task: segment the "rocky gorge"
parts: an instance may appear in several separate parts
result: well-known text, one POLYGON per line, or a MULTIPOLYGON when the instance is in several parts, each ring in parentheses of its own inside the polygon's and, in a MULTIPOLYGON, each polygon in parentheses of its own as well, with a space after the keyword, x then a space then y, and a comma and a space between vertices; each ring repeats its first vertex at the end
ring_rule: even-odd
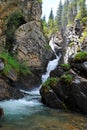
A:
MULTIPOLYGON (((24 63, 30 69, 32 74, 22 75, 22 76, 16 71, 14 71, 14 68, 9 70, 8 74, 3 74, 4 67, 1 71, 0 78, 1 82, 0 87, 0 100, 5 99, 7 99, 21 97, 22 94, 19 92, 18 87, 21 88, 27 89, 32 88, 39 85, 42 72, 44 71, 46 66, 48 62, 51 58, 53 54, 54 53, 50 50, 52 49, 47 49, 48 45, 48 41, 42 32, 41 28, 41 24, 40 19, 42 12, 41 2, 34 0, 33 2, 32 0, 26 1, 27 0, 21 1, 22 0, 13 1, 9 0, 5 1, 1 0, 0 3, 0 53, 4 53, 3 52, 5 48, 15 56, 18 62, 20 62, 20 64, 24 63), (15 92, 16 93, 12 94, 14 90, 15 92), (20 96, 15 96, 18 95, 18 92, 20 96), (31 80, 32 78, 32 82, 31 80)), ((0 58, 6 62, 3 62, 5 67, 8 63, 7 59, 0 58)))
MULTIPOLYGON (((6 1, 2 0, 0 2, 0 53, 2 54, 5 49, 7 51, 5 52, 10 52, 20 64, 26 64, 26 65, 31 72, 26 75, 21 74, 18 69, 16 72, 12 63, 12 68, 9 69, 8 73, 3 73, 7 64, 8 64, 8 60, 6 59, 12 59, 10 58, 4 59, 1 54, 0 59, 0 100, 19 99, 24 97, 25 95, 22 91, 21 93, 19 89, 30 90, 37 87, 41 84, 41 76, 46 70, 47 63, 56 56, 49 46, 49 41, 45 36, 42 30, 41 23, 42 3, 38 0, 19 0, 15 1, 7 0, 6 1)), ((58 54, 58 57, 60 52, 61 54, 61 58, 57 67, 57 68, 50 73, 50 77, 47 81, 43 83, 40 90, 40 94, 42 99, 42 102, 46 105, 53 108, 73 111, 85 114, 87 114, 87 36, 84 35, 84 30, 80 24, 80 20, 76 20, 74 26, 67 27, 65 31, 63 32, 57 32, 51 36, 55 45, 54 49, 57 56, 58 54)), ((22 70, 24 67, 23 65, 22 70)))
MULTIPOLYGON (((74 111, 82 113, 87 114, 87 92, 86 94, 87 88, 87 46, 85 40, 82 42, 80 42, 81 36, 82 36, 81 27, 79 23, 79 20, 77 20, 75 25, 74 26, 74 27, 67 28, 67 29, 64 35, 65 42, 65 46, 64 48, 64 43, 60 45, 63 50, 62 49, 62 59, 60 63, 61 64, 57 66, 57 68, 50 73, 50 78, 43 84, 41 90, 40 88, 40 93, 42 97, 42 102, 50 107, 58 109, 61 109, 74 111), (83 43, 84 41, 85 46, 84 50, 83 48, 83 43), (78 33, 79 30, 79 35, 78 33)), ((58 40, 58 35, 57 37, 58 43, 56 40, 56 35, 54 38, 54 43, 55 41, 58 46, 60 40, 58 40)), ((60 50, 57 50, 57 52, 59 51, 61 52, 60 50)), ((62 40, 63 42, 63 39, 62 40)))

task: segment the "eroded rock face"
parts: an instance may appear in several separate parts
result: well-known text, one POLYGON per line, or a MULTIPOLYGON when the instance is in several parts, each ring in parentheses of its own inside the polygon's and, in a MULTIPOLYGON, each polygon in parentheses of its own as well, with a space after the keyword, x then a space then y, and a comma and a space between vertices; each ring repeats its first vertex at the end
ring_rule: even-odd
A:
POLYGON ((42 12, 42 6, 40 5, 43 5, 39 2, 37 1, 39 0, 22 0, 22 6, 21 7, 23 8, 21 8, 23 12, 23 17, 24 15, 25 21, 29 22, 27 21, 34 21, 32 20, 36 21, 40 21, 42 12))
POLYGON ((0 52, 2 52, 5 47, 6 43, 6 33, 5 35, 6 27, 6 21, 5 20, 14 12, 20 10, 20 8, 21 0, 15 0, 17 1, 13 0, 0 0, 0 52))
POLYGON ((30 21, 32 22, 29 22, 19 27, 20 28, 16 31, 15 38, 15 45, 13 49, 15 51, 16 49, 18 54, 17 55, 18 59, 22 62, 26 61, 27 65, 31 67, 41 68, 46 65, 47 61, 51 58, 52 54, 52 51, 51 50, 47 50, 46 48, 47 44, 48 46, 47 41, 40 29, 39 22, 34 21, 30 21))

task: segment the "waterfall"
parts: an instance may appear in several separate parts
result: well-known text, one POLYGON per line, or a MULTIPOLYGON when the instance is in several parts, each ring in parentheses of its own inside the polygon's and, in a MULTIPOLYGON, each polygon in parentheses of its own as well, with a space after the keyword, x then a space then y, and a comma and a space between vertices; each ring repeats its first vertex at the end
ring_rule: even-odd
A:
MULTIPOLYGON (((9 115, 10 118, 8 119, 12 118, 16 118, 15 117, 19 118, 24 115, 29 115, 36 112, 41 110, 41 108, 42 110, 44 106, 43 105, 40 101, 40 96, 39 92, 40 86, 39 87, 31 91, 19 90, 22 92, 27 94, 27 96, 26 96, 22 99, 17 100, 13 100, 13 99, 8 101, 4 101, 0 102, 0 105, 3 109, 5 113, 5 114, 7 117, 7 119, 9 115)), ((56 68, 61 57, 61 55, 60 53, 58 57, 57 54, 56 57, 54 60, 49 61, 48 65, 47 66, 46 73, 42 75, 42 83, 46 81, 48 78, 50 74, 50 72, 56 68)), ((55 48, 55 45, 52 38, 51 41, 49 43, 52 48, 52 49, 54 52, 56 54, 55 48)))
POLYGON ((61 57, 61 56, 60 52, 58 57, 55 50, 55 49, 59 49, 59 48, 55 43, 53 37, 52 37, 49 43, 50 46, 56 56, 56 59, 55 59, 51 61, 50 60, 47 66, 46 73, 42 75, 42 83, 43 83, 49 78, 50 74, 50 72, 56 68, 58 64, 61 57))
POLYGON ((46 71, 46 73, 42 75, 42 83, 46 81, 49 77, 50 76, 50 72, 56 68, 60 59, 61 55, 57 56, 59 57, 55 57, 57 58, 51 61, 49 61, 46 71))

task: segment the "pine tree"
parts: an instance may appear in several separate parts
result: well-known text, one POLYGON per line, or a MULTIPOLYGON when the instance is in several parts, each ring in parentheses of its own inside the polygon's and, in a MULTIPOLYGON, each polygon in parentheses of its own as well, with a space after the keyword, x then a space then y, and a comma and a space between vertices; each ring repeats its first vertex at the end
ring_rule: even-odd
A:
POLYGON ((69 0, 65 0, 62 11, 62 26, 65 30, 67 23, 68 25, 68 10, 69 4, 69 0))
POLYGON ((49 19, 54 20, 54 17, 52 8, 51 7, 50 16, 49 14, 49 19))
POLYGON ((48 27, 51 28, 54 26, 54 16, 52 8, 51 9, 48 22, 48 27))
POLYGON ((60 0, 57 11, 56 20, 57 26, 60 31, 62 28, 62 4, 61 0, 60 0))

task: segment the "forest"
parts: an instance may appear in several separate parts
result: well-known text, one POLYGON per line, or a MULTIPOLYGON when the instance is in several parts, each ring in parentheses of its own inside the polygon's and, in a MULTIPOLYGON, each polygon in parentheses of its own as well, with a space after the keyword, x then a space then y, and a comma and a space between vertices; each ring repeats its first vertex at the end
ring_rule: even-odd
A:
POLYGON ((65 0, 63 4, 62 5, 62 0, 60 0, 59 4, 58 5, 57 12, 56 10, 56 14, 55 18, 53 12, 52 7, 49 15, 48 21, 46 21, 46 19, 45 15, 43 16, 42 21, 42 25, 44 32, 46 36, 50 36, 50 34, 54 33, 54 32, 62 30, 62 29, 65 30, 67 26, 73 26, 75 20, 78 19, 79 19, 82 25, 85 26, 83 25, 87 23, 87 9, 86 0, 65 0))

